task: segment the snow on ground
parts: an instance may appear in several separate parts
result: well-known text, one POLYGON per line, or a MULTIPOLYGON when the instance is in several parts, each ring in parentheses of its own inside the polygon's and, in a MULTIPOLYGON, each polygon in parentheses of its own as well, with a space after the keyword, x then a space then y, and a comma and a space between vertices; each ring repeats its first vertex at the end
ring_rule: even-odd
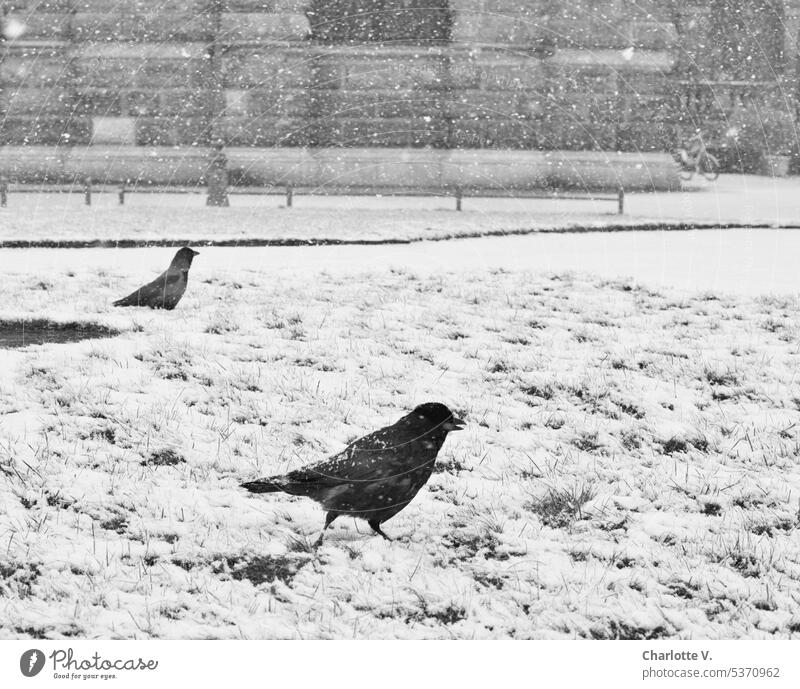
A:
POLYGON ((95 193, 91 207, 84 206, 83 194, 10 193, 7 208, 0 209, 0 242, 17 241, 163 241, 165 237, 193 242, 262 240, 337 241, 402 241, 495 233, 656 224, 674 225, 679 223, 800 226, 800 199, 797 178, 777 179, 752 176, 724 175, 714 183, 693 179, 682 192, 626 195, 626 215, 618 217, 616 199, 598 201, 509 198, 491 199, 464 198, 463 212, 456 212, 454 198, 295 196, 293 209, 281 208, 286 200, 281 196, 231 195, 231 208, 206 208, 204 193, 174 194, 128 193, 124 207, 118 205, 115 187, 108 193, 95 193))
POLYGON ((489 202, 489 208, 481 208, 476 201, 471 209, 456 213, 454 199, 441 199, 296 197, 293 209, 284 208, 282 197, 232 197, 231 208, 206 208, 203 194, 172 195, 132 194, 124 206, 116 205, 116 196, 109 194, 97 195, 91 207, 83 205, 83 195, 25 194, 10 198, 9 207, 0 211, 0 241, 62 240, 77 241, 157 241, 169 238, 197 243, 211 241, 281 240, 320 241, 403 241, 515 231, 580 226, 601 226, 618 220, 615 202, 597 201, 506 200, 489 202), (165 216, 172 219, 165 234, 165 216))
POLYGON ((95 252, 114 259, 84 262, 80 252, 55 252, 61 264, 45 270, 25 252, 3 253, 2 315, 96 321, 125 331, 115 338, 3 351, 0 382, 0 637, 161 638, 677 638, 788 637, 800 633, 800 499, 797 298, 732 296, 653 289, 633 281, 447 263, 437 270, 366 265, 350 271, 259 261, 259 256, 215 261, 209 247, 195 261, 187 294, 173 313, 113 309, 109 303, 167 264, 170 250, 95 252), (250 496, 237 487, 240 481, 312 462, 428 400, 444 401, 470 421, 466 431, 449 436, 429 485, 384 528, 398 540, 385 542, 354 521, 339 519, 316 554, 310 546, 322 524, 322 511, 310 500, 281 495, 250 496))
MULTIPOLYGON (((339 245, 304 247, 200 247, 198 262, 202 269, 229 270, 234 266, 267 272, 284 268, 341 275, 358 275, 368 268, 378 272, 400 269, 427 275, 453 271, 470 271, 491 269, 591 273, 609 279, 627 276, 651 287, 693 292, 710 290, 742 295, 795 294, 799 291, 796 256, 800 255, 800 229, 749 228, 717 230, 556 233, 373 246, 339 245)), ((136 248, 123 250, 75 249, 0 249, 0 263, 8 270, 40 274, 60 271, 66 262, 99 269, 121 270, 133 263, 141 268, 143 275, 161 273, 175 249, 136 248)))

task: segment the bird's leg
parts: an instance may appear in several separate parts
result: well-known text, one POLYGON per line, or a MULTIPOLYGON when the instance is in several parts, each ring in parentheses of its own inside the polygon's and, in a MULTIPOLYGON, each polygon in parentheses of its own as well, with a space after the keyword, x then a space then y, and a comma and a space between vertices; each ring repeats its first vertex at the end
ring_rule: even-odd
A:
POLYGON ((371 520, 367 522, 371 529, 376 533, 383 537, 386 541, 392 541, 393 539, 388 536, 384 533, 380 527, 380 522, 376 520, 371 520))
POLYGON ((325 532, 332 523, 339 515, 337 512, 327 512, 325 523, 321 533, 314 545, 316 548, 322 544, 325 532))

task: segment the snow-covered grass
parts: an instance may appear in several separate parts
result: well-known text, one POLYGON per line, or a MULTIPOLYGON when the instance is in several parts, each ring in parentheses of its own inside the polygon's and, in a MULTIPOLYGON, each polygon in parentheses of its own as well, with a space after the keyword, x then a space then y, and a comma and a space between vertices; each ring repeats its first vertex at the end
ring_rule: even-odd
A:
POLYGON ((624 215, 619 217, 613 196, 603 201, 508 198, 490 199, 464 198, 462 212, 456 212, 454 198, 295 196, 293 209, 283 208, 283 196, 231 195, 231 208, 206 208, 204 193, 181 194, 129 192, 124 206, 119 206, 116 193, 95 193, 91 207, 84 206, 83 194, 10 193, 7 208, 0 209, 0 242, 102 241, 153 242, 169 239, 189 242, 302 241, 400 241, 504 233, 626 226, 732 223, 742 225, 800 225, 800 201, 796 180, 725 174, 715 182, 694 181, 681 192, 627 194, 624 215))
MULTIPOLYGON (((207 208, 202 194, 141 194, 132 194, 124 206, 116 205, 116 196, 109 194, 97 195, 91 207, 84 206, 82 195, 72 194, 67 199, 55 194, 25 194, 10 198, 8 207, 0 211, 0 241, 133 241, 137 242, 164 241, 165 235, 174 240, 186 242, 268 240, 277 241, 408 241, 483 234, 573 227, 600 227, 619 220, 615 204, 608 201, 509 200, 465 201, 464 212, 456 212, 454 199, 413 199, 413 204, 403 198, 325 198, 323 207, 318 207, 319 199, 298 196, 292 209, 285 208, 281 197, 232 197, 230 208, 207 208)), ((621 221, 632 224, 632 217, 621 221)))
POLYGON ((656 292, 631 282, 503 270, 442 271, 435 274, 399 270, 357 274, 230 266, 205 269, 199 257, 184 300, 173 313, 111 309, 110 302, 146 277, 141 266, 8 274, 3 278, 1 318, 25 316, 91 321, 124 331, 115 338, 3 351, 0 373, 0 637, 117 638, 396 638, 762 638, 800 635, 800 392, 797 388, 799 301, 792 298, 750 298, 656 292), (468 429, 448 438, 431 481, 406 509, 384 526, 394 543, 372 536, 365 525, 339 519, 318 551, 310 547, 322 524, 322 512, 312 501, 283 495, 251 496, 237 487, 240 481, 309 463, 431 399, 445 402, 469 420, 468 429))

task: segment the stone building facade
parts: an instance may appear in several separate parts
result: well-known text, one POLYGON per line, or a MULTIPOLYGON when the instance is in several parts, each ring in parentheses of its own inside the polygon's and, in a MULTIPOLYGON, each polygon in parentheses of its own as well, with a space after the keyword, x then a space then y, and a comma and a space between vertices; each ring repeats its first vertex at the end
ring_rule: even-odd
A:
MULTIPOLYGON (((14 0, 4 4, 2 59, 0 66, 0 143, 7 145, 209 146, 216 141, 239 147, 379 147, 568 150, 665 151, 674 143, 678 130, 722 118, 750 99, 770 99, 787 113, 795 106, 800 0, 526 0, 456 0, 416 3, 439 13, 430 32, 412 41, 403 32, 416 16, 396 13, 415 4, 406 0, 372 0, 377 12, 394 12, 394 37, 349 41, 320 26, 311 0, 14 0), (769 35, 768 71, 755 75, 725 74, 719 30, 736 40, 734 30, 720 25, 719 16, 742 19, 736 7, 763 3, 765 12, 747 20, 756 23, 752 35, 769 35)), ((328 5, 348 12, 366 2, 331 0, 328 5)))

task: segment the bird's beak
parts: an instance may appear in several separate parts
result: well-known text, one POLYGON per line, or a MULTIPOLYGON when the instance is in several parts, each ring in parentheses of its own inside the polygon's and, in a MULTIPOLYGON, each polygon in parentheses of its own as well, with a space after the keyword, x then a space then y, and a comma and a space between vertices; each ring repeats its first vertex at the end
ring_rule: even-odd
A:
POLYGON ((193 256, 199 255, 200 252, 193 250, 192 251, 193 256))
POLYGON ((465 427, 465 422, 455 417, 453 417, 443 425, 444 429, 449 432, 461 430, 465 427))

